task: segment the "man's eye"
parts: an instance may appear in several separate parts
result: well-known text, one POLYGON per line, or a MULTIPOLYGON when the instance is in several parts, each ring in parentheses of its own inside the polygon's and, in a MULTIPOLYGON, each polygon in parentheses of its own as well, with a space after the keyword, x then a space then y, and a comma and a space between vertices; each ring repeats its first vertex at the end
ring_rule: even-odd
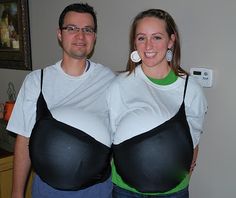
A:
POLYGON ((74 31, 75 29, 76 28, 72 26, 68 26, 67 29, 67 31, 74 31))
POLYGON ((153 38, 156 40, 160 40, 162 38, 159 36, 154 36, 153 38))
POLYGON ((83 29, 85 33, 93 33, 93 29, 91 28, 85 28, 83 29))

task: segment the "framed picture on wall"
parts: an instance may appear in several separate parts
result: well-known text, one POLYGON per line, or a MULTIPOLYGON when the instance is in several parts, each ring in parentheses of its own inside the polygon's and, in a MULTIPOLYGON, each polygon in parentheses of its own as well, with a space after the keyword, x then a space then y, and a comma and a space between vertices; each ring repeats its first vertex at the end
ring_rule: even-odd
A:
POLYGON ((28 6, 28 0, 0 0, 0 68, 16 69, 21 70, 32 70, 31 50, 30 37, 29 17, 28 6))

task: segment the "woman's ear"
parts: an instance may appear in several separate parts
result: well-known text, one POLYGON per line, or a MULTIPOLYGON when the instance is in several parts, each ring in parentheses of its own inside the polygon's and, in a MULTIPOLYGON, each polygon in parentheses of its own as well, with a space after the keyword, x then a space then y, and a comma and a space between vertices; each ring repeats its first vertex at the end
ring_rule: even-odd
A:
POLYGON ((174 34, 171 34, 170 39, 168 46, 168 50, 169 49, 173 48, 175 41, 176 38, 174 34))

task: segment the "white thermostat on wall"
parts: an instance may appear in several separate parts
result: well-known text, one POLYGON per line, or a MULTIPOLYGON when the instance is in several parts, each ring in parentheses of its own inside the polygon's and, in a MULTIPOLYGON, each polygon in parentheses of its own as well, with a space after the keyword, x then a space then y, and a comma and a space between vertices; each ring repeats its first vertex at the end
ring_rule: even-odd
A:
POLYGON ((190 75, 197 79, 197 80, 201 86, 206 87, 212 87, 213 81, 213 70, 211 69, 209 69, 201 67, 194 67, 196 68, 191 68, 190 71, 190 75))

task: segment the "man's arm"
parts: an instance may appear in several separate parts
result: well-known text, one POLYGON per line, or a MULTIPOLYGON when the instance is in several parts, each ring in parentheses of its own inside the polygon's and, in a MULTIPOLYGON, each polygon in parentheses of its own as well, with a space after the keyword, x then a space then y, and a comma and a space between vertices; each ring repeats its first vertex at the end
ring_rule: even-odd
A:
POLYGON ((19 135, 17 135, 14 152, 13 174, 13 181, 12 198, 24 198, 24 194, 26 183, 30 169, 31 164, 29 156, 29 152, 28 148, 29 138, 19 135))

